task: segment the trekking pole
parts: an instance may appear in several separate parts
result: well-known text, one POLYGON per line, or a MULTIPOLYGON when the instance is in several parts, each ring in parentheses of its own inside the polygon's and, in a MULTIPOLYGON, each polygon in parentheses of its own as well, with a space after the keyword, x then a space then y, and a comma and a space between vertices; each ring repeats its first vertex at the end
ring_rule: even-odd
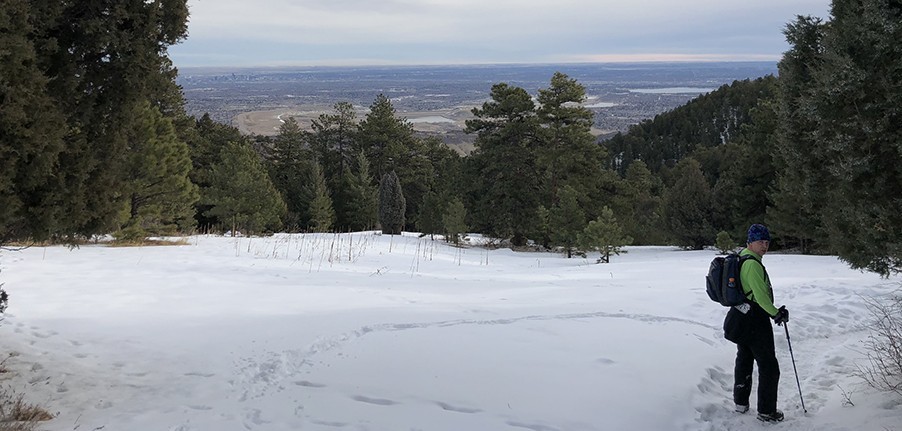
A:
POLYGON ((796 379, 800 397, 801 404, 803 408, 804 413, 807 413, 807 409, 805 407, 799 380, 798 373, 796 367, 789 334, 787 322, 783 322, 783 324, 785 331, 790 354, 796 379))

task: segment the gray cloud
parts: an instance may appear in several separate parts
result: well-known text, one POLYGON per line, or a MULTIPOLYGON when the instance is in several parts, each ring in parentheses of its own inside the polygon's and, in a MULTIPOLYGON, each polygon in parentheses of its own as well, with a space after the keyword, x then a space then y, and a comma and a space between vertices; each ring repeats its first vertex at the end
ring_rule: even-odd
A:
POLYGON ((785 48, 781 28, 798 14, 808 14, 826 17, 829 0, 762 0, 751 2, 744 0, 649 0, 641 1, 579 0, 534 1, 512 0, 267 0, 252 2, 244 0, 189 0, 191 15, 188 40, 181 46, 172 47, 171 53, 177 64, 198 62, 200 58, 237 58, 262 64, 350 62, 355 59, 382 63, 415 62, 428 63, 471 62, 535 62, 618 54, 752 55, 777 57, 785 48), (280 57, 276 51, 265 57, 245 48, 255 44, 281 47, 285 53, 280 57), (361 56, 362 51, 379 54, 361 56))

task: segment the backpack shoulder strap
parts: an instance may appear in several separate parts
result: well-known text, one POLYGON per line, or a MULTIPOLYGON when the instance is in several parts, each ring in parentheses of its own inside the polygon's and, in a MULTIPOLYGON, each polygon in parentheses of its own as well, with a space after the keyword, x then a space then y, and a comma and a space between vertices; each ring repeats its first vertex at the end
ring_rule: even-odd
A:
MULTIPOLYGON (((741 273, 742 264, 749 260, 753 260, 755 261, 764 268, 762 262, 754 256, 750 255, 739 255, 739 259, 738 266, 740 273, 741 273)), ((745 295, 747 300, 752 301, 750 297, 752 295, 752 291, 750 289, 747 293, 745 286, 741 284, 741 276, 737 278, 739 278, 741 287, 744 295, 745 295)))

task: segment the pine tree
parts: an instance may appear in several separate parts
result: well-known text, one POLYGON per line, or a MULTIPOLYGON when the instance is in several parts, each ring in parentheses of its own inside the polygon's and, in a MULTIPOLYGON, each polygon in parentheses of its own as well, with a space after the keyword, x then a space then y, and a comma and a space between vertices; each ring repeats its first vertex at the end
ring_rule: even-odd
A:
POLYGON ((345 102, 341 102, 334 105, 334 112, 320 115, 317 119, 313 120, 311 126, 312 131, 308 137, 312 154, 320 163, 329 188, 332 192, 333 203, 336 214, 335 227, 339 230, 349 229, 353 216, 351 212, 350 202, 353 198, 351 188, 353 181, 352 169, 356 163, 354 149, 357 136, 357 126, 356 113, 352 104, 345 102))
POLYGON ((606 154, 591 131, 594 121, 594 115, 589 109, 582 106, 586 99, 585 88, 575 80, 559 72, 553 75, 548 89, 539 89, 537 117, 541 127, 540 138, 542 142, 537 149, 537 164, 543 171, 542 202, 547 208, 552 205, 561 188, 569 186, 575 189, 583 199, 584 209, 591 218, 600 209, 594 204, 609 200, 611 196, 605 193, 616 181, 616 173, 604 170, 606 154))
POLYGON ((822 204, 823 188, 827 186, 826 177, 817 175, 819 162, 811 156, 821 144, 815 136, 817 117, 813 110, 810 94, 815 85, 814 70, 821 61, 824 25, 820 19, 799 16, 795 22, 788 25, 783 32, 791 46, 779 63, 780 76, 777 101, 774 108, 779 119, 773 153, 776 178, 768 197, 773 204, 767 210, 767 221, 775 233, 779 232, 789 246, 798 246, 803 254, 812 252, 817 245, 815 239, 827 237, 823 231, 819 208, 822 204))
POLYGON ((44 239, 58 231, 59 220, 64 219, 65 210, 57 201, 58 194, 63 192, 58 179, 63 174, 59 171, 58 158, 63 149, 64 118, 58 107, 47 93, 48 80, 41 72, 33 44, 29 37, 33 30, 29 22, 30 5, 25 0, 9 0, 0 9, 0 99, 0 246, 9 240, 44 239))
POLYGON ((568 258, 572 257, 574 253, 578 254, 582 254, 579 246, 578 236, 586 228, 586 217, 578 201, 577 191, 572 187, 568 185, 561 189, 558 203, 553 206, 549 212, 549 225, 551 245, 563 247, 568 258))
MULTIPOLYGON (((231 142, 240 142, 244 145, 251 146, 250 142, 247 137, 243 136, 237 128, 213 121, 208 114, 204 114, 200 119, 196 119, 192 125, 181 132, 182 138, 187 142, 190 152, 192 167, 189 177, 193 183, 199 187, 202 196, 211 185, 212 171, 213 166, 220 158, 220 151, 231 142)), ((204 232, 214 226, 223 225, 224 222, 215 217, 206 215, 210 207, 203 199, 199 199, 195 205, 195 219, 199 228, 204 232)))
POLYGON ((432 239, 435 234, 443 233, 443 216, 448 203, 437 193, 431 191, 425 196, 417 221, 417 229, 424 235, 429 235, 432 239))
POLYGON ((639 160, 631 163, 627 169, 625 178, 620 182, 617 194, 610 206, 618 220, 620 220, 625 233, 634 239, 634 244, 641 245, 661 244, 665 243, 665 234, 663 230, 662 202, 661 193, 663 186, 660 179, 652 174, 643 161, 639 160))
POLYGON ((194 204, 198 199, 198 190, 188 177, 192 165, 187 144, 177 137, 171 121, 160 113, 158 109, 145 102, 133 110, 136 120, 135 127, 127 132, 128 145, 125 166, 127 174, 121 191, 127 198, 127 217, 123 229, 131 239, 139 239, 149 234, 163 234, 193 225, 194 204))
POLYGON ((382 234, 398 235, 402 232, 405 221, 405 200, 399 179, 395 173, 392 171, 383 175, 379 190, 379 222, 382 228, 382 234))
POLYGON ((421 202, 427 191, 431 188, 434 175, 434 169, 427 155, 427 149, 422 141, 415 136, 412 126, 406 119, 397 117, 395 109, 388 98, 380 94, 370 107, 370 111, 359 124, 357 138, 357 149, 364 152, 371 163, 371 167, 376 178, 380 178, 390 171, 395 173, 399 179, 406 202, 405 224, 409 223, 414 226, 421 202))
POLYGON ((309 211, 310 215, 310 226, 313 231, 321 233, 327 232, 331 229, 335 219, 335 215, 325 177, 318 161, 314 161, 312 165, 313 168, 311 173, 313 184, 313 191, 314 197, 311 202, 309 211))
POLYGON ((675 184, 667 191, 665 207, 666 222, 670 235, 679 246, 690 249, 700 250, 705 246, 711 244, 715 235, 711 219, 712 201, 712 192, 698 162, 690 157, 680 161, 674 169, 676 180, 675 184))
POLYGON ((731 237, 729 233, 725 231, 720 231, 717 235, 715 241, 715 246, 721 254, 727 254, 736 248, 736 243, 731 237))
POLYGON ((612 211, 608 206, 602 208, 601 213, 597 219, 590 221, 583 231, 579 234, 579 240, 580 246, 585 250, 591 250, 600 252, 600 256, 596 263, 609 263, 611 254, 618 255, 626 252, 621 249, 632 242, 632 238, 624 234, 621 227, 617 222, 612 211))
POLYGON ((286 213, 286 206, 279 193, 273 185, 258 155, 247 143, 229 143, 220 153, 220 160, 212 167, 210 187, 204 191, 203 201, 212 207, 207 211, 207 215, 216 217, 231 227, 233 235, 237 230, 250 233, 258 233, 268 229, 275 230, 281 227, 281 217, 286 213))
POLYGON ((311 161, 311 154, 307 147, 307 137, 294 118, 289 118, 280 125, 279 132, 273 139, 270 150, 269 171, 273 184, 280 193, 287 206, 287 212, 284 223, 292 230, 310 226, 313 222, 313 216, 311 212, 312 202, 316 196, 316 192, 314 184, 316 180, 311 161))
POLYGON ((354 231, 371 229, 376 226, 378 219, 379 202, 378 201, 377 189, 371 185, 371 176, 369 167, 369 163, 365 155, 361 152, 356 156, 357 173, 351 176, 350 191, 350 199, 348 203, 348 228, 354 231))
POLYGON ((457 196, 448 203, 448 207, 442 218, 444 229, 446 233, 446 240, 456 245, 460 245, 462 236, 466 233, 467 229, 466 220, 467 213, 463 202, 457 196))
POLYGON ((536 231, 536 215, 541 202, 542 175, 537 159, 539 127, 535 105, 530 96, 524 89, 503 84, 497 84, 492 87, 491 100, 473 111, 475 119, 467 120, 467 133, 477 133, 474 152, 467 158, 467 175, 470 180, 468 193, 475 228, 497 238, 510 239, 514 245, 525 245, 528 233, 536 231))
POLYGON ((56 197, 65 214, 56 230, 63 235, 89 235, 109 232, 115 228, 126 198, 121 192, 125 174, 126 132, 134 127, 136 119, 131 117, 131 107, 148 100, 167 117, 176 118, 182 114, 182 98, 175 80, 176 72, 168 56, 168 47, 182 40, 187 34, 188 7, 185 0, 143 1, 91 0, 86 2, 32 2, 30 21, 35 26, 32 35, 39 65, 45 76, 54 78, 47 82, 48 93, 66 116, 64 131, 65 148, 58 158, 61 186, 56 197))

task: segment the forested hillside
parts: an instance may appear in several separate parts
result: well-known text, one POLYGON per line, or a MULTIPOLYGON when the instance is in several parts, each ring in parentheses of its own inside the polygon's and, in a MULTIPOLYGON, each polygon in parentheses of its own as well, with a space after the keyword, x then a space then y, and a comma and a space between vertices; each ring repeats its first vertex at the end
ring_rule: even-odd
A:
POLYGON ((854 266, 887 274, 900 271, 902 260, 902 141, 899 103, 902 87, 901 7, 883 1, 834 1, 832 20, 800 16, 784 30, 791 47, 779 64, 780 76, 734 82, 600 143, 590 133, 593 116, 585 107, 585 87, 559 72, 536 95, 506 83, 497 83, 466 128, 475 138, 475 152, 464 158, 437 140, 418 137, 385 96, 376 97, 363 119, 343 101, 305 130, 289 119, 274 137, 244 136, 231 126, 186 115, 166 48, 186 38, 188 11, 185 0, 59 2, 8 0, 0 11, 0 211, 0 243, 47 240, 70 242, 102 233, 132 241, 151 236, 199 230, 256 234, 279 231, 413 230, 428 234, 479 232, 514 245, 557 249, 569 256, 631 244, 672 244, 696 249, 713 244, 718 232, 726 232, 738 246, 749 223, 768 222, 775 235, 775 247, 838 254, 854 266))

